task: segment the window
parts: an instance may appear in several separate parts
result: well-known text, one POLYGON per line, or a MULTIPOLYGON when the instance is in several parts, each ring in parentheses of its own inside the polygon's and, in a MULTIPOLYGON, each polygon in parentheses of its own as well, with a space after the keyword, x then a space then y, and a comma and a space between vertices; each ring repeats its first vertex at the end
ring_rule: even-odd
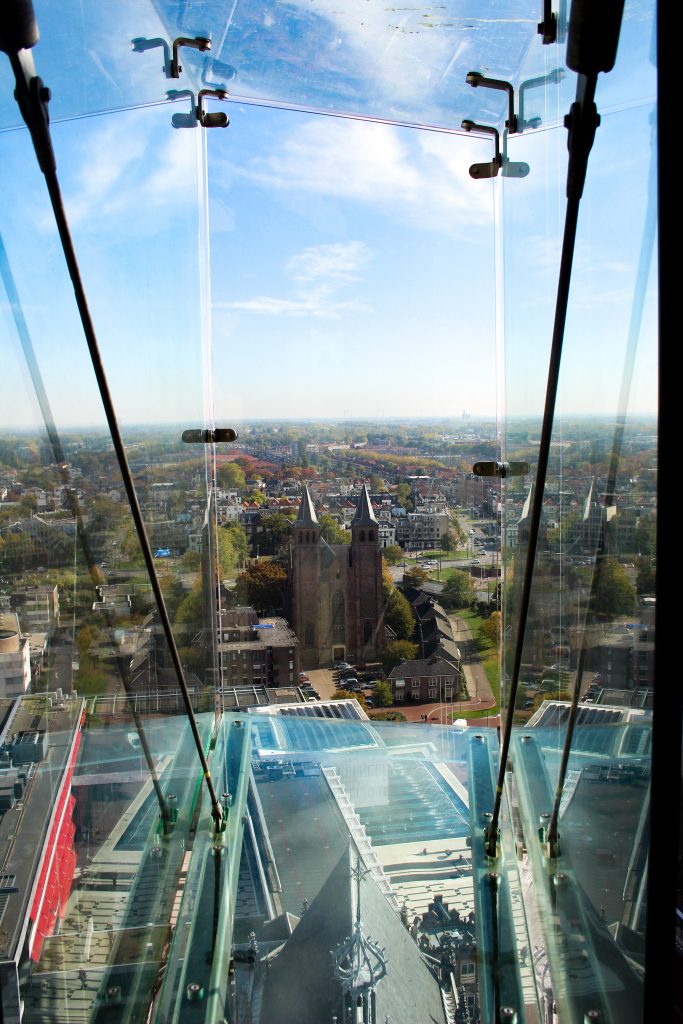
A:
POLYGON ((336 590, 334 594, 332 600, 331 616, 332 620, 332 638, 334 643, 344 643, 346 634, 344 593, 340 590, 336 590))

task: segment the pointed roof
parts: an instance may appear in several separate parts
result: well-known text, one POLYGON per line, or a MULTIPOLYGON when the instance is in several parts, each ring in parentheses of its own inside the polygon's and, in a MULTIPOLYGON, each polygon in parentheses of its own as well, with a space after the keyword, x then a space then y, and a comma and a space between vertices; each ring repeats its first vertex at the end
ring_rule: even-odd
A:
MULTIPOLYGON (((277 1020, 279 1024, 323 1024, 339 1013, 344 990, 334 970, 335 955, 356 933, 358 903, 352 871, 359 855, 348 848, 309 907, 279 955, 272 960, 266 977, 261 1020, 277 1020)), ((444 1024, 445 1016, 438 984, 423 959, 419 948, 373 879, 369 874, 362 879, 362 931, 374 946, 381 943, 380 955, 386 966, 386 977, 381 981, 378 976, 375 991, 377 1021, 389 1020, 398 1024, 412 1024, 416 1021, 444 1024)))
POLYGON ((364 483, 361 493, 351 525, 354 526, 363 526, 378 525, 373 511, 367 486, 364 483))
POLYGON ((298 527, 319 527, 319 523, 317 519, 311 496, 307 486, 308 485, 304 485, 304 489, 296 520, 294 525, 298 527))

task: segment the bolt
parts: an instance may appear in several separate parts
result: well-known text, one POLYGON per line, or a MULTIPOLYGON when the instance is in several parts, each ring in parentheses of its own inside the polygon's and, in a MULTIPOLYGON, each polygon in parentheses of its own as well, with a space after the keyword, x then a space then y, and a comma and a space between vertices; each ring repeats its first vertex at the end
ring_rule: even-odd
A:
POLYGON ((202 985, 195 982, 190 982, 186 988, 186 992, 188 1000, 193 1001, 198 1001, 204 998, 204 990, 202 985))

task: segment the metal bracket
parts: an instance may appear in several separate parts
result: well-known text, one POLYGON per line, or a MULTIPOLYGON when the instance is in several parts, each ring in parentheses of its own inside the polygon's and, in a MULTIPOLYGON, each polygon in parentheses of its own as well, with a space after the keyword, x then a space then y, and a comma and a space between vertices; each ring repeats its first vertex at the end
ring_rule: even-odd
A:
POLYGON ((466 132, 477 132, 494 136, 495 148, 494 157, 491 162, 472 164, 469 169, 470 176, 476 179, 483 178, 496 177, 502 166, 502 157, 500 151, 500 135, 498 129, 492 126, 479 125, 468 119, 464 119, 461 126, 466 132))
POLYGON ((175 40, 172 45, 166 40, 160 37, 149 38, 137 37, 131 40, 131 48, 133 52, 141 53, 151 49, 162 48, 164 52, 164 64, 162 69, 166 78, 178 79, 183 69, 179 62, 179 48, 184 47, 195 49, 203 53, 211 50, 211 41, 206 37, 201 36, 192 38, 180 37, 175 40))
POLYGON ((557 38, 558 19, 556 14, 552 10, 552 0, 543 0, 543 20, 537 25, 537 33, 542 36, 542 41, 543 45, 549 45, 555 42, 557 38))
POLYGON ((472 470, 475 475, 482 477, 493 477, 502 479, 513 476, 524 476, 529 474, 531 470, 529 462, 478 462, 473 465, 472 470))
MULTIPOLYGON (((514 162, 509 160, 504 151, 501 155, 500 146, 500 134, 497 128, 492 126, 480 125, 468 119, 462 121, 462 128, 468 132, 474 131, 494 136, 495 146, 494 160, 487 162, 472 164, 469 169, 470 176, 476 179, 496 177, 500 170, 505 177, 526 177, 529 172, 529 165, 522 162, 514 162)), ((508 134, 504 133, 504 142, 508 134)))
POLYGON ((173 113, 171 121, 174 128, 195 128, 198 124, 204 128, 227 127, 229 123, 228 115, 221 111, 210 113, 204 109, 204 100, 206 96, 214 96, 220 99, 225 99, 229 93, 224 89, 201 89, 196 99, 192 90, 187 89, 183 90, 168 90, 165 98, 174 101, 187 96, 190 100, 190 113, 173 113))
POLYGON ((199 91, 197 99, 197 109, 196 116, 201 126, 206 128, 219 127, 227 127, 229 123, 229 117, 222 111, 210 113, 204 110, 203 102, 205 97, 209 96, 213 96, 222 100, 226 99, 228 94, 226 89, 214 89, 206 88, 199 91))
POLYGON ((232 428, 217 428, 213 429, 190 429, 183 431, 181 437, 183 442, 188 443, 210 444, 228 442, 234 442, 238 436, 237 431, 232 428))
POLYGON ((514 112, 514 88, 511 83, 502 80, 487 78, 481 73, 472 71, 466 75, 466 83, 474 88, 481 87, 506 92, 508 96, 508 118, 504 125, 508 130, 509 134, 516 134, 518 131, 518 126, 517 118, 514 112))
POLYGON ((172 45, 172 57, 169 70, 166 76, 175 79, 179 78, 182 71, 182 67, 179 63, 179 49, 182 47, 195 49, 205 53, 211 49, 211 42, 209 38, 200 36, 195 38, 185 37, 179 37, 175 39, 172 45))
POLYGON ((566 76, 565 70, 561 68, 555 68, 546 75, 535 77, 521 83, 519 89, 519 111, 517 120, 519 132, 523 132, 525 128, 538 128, 542 122, 539 117, 532 118, 528 120, 525 117, 525 101, 526 93, 531 90, 546 85, 552 85, 561 82, 566 76))

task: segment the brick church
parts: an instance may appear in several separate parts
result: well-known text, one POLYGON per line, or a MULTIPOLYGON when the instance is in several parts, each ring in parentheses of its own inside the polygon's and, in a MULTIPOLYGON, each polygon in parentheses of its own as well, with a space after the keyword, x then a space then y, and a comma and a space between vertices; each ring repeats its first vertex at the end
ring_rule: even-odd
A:
POLYGON ((373 512, 368 491, 364 485, 351 525, 351 544, 328 544, 323 537, 309 491, 305 486, 297 519, 294 524, 288 585, 291 623, 299 639, 299 650, 302 668, 314 668, 338 660, 354 662, 374 662, 384 646, 384 601, 382 589, 382 561, 378 538, 378 524, 373 512))

